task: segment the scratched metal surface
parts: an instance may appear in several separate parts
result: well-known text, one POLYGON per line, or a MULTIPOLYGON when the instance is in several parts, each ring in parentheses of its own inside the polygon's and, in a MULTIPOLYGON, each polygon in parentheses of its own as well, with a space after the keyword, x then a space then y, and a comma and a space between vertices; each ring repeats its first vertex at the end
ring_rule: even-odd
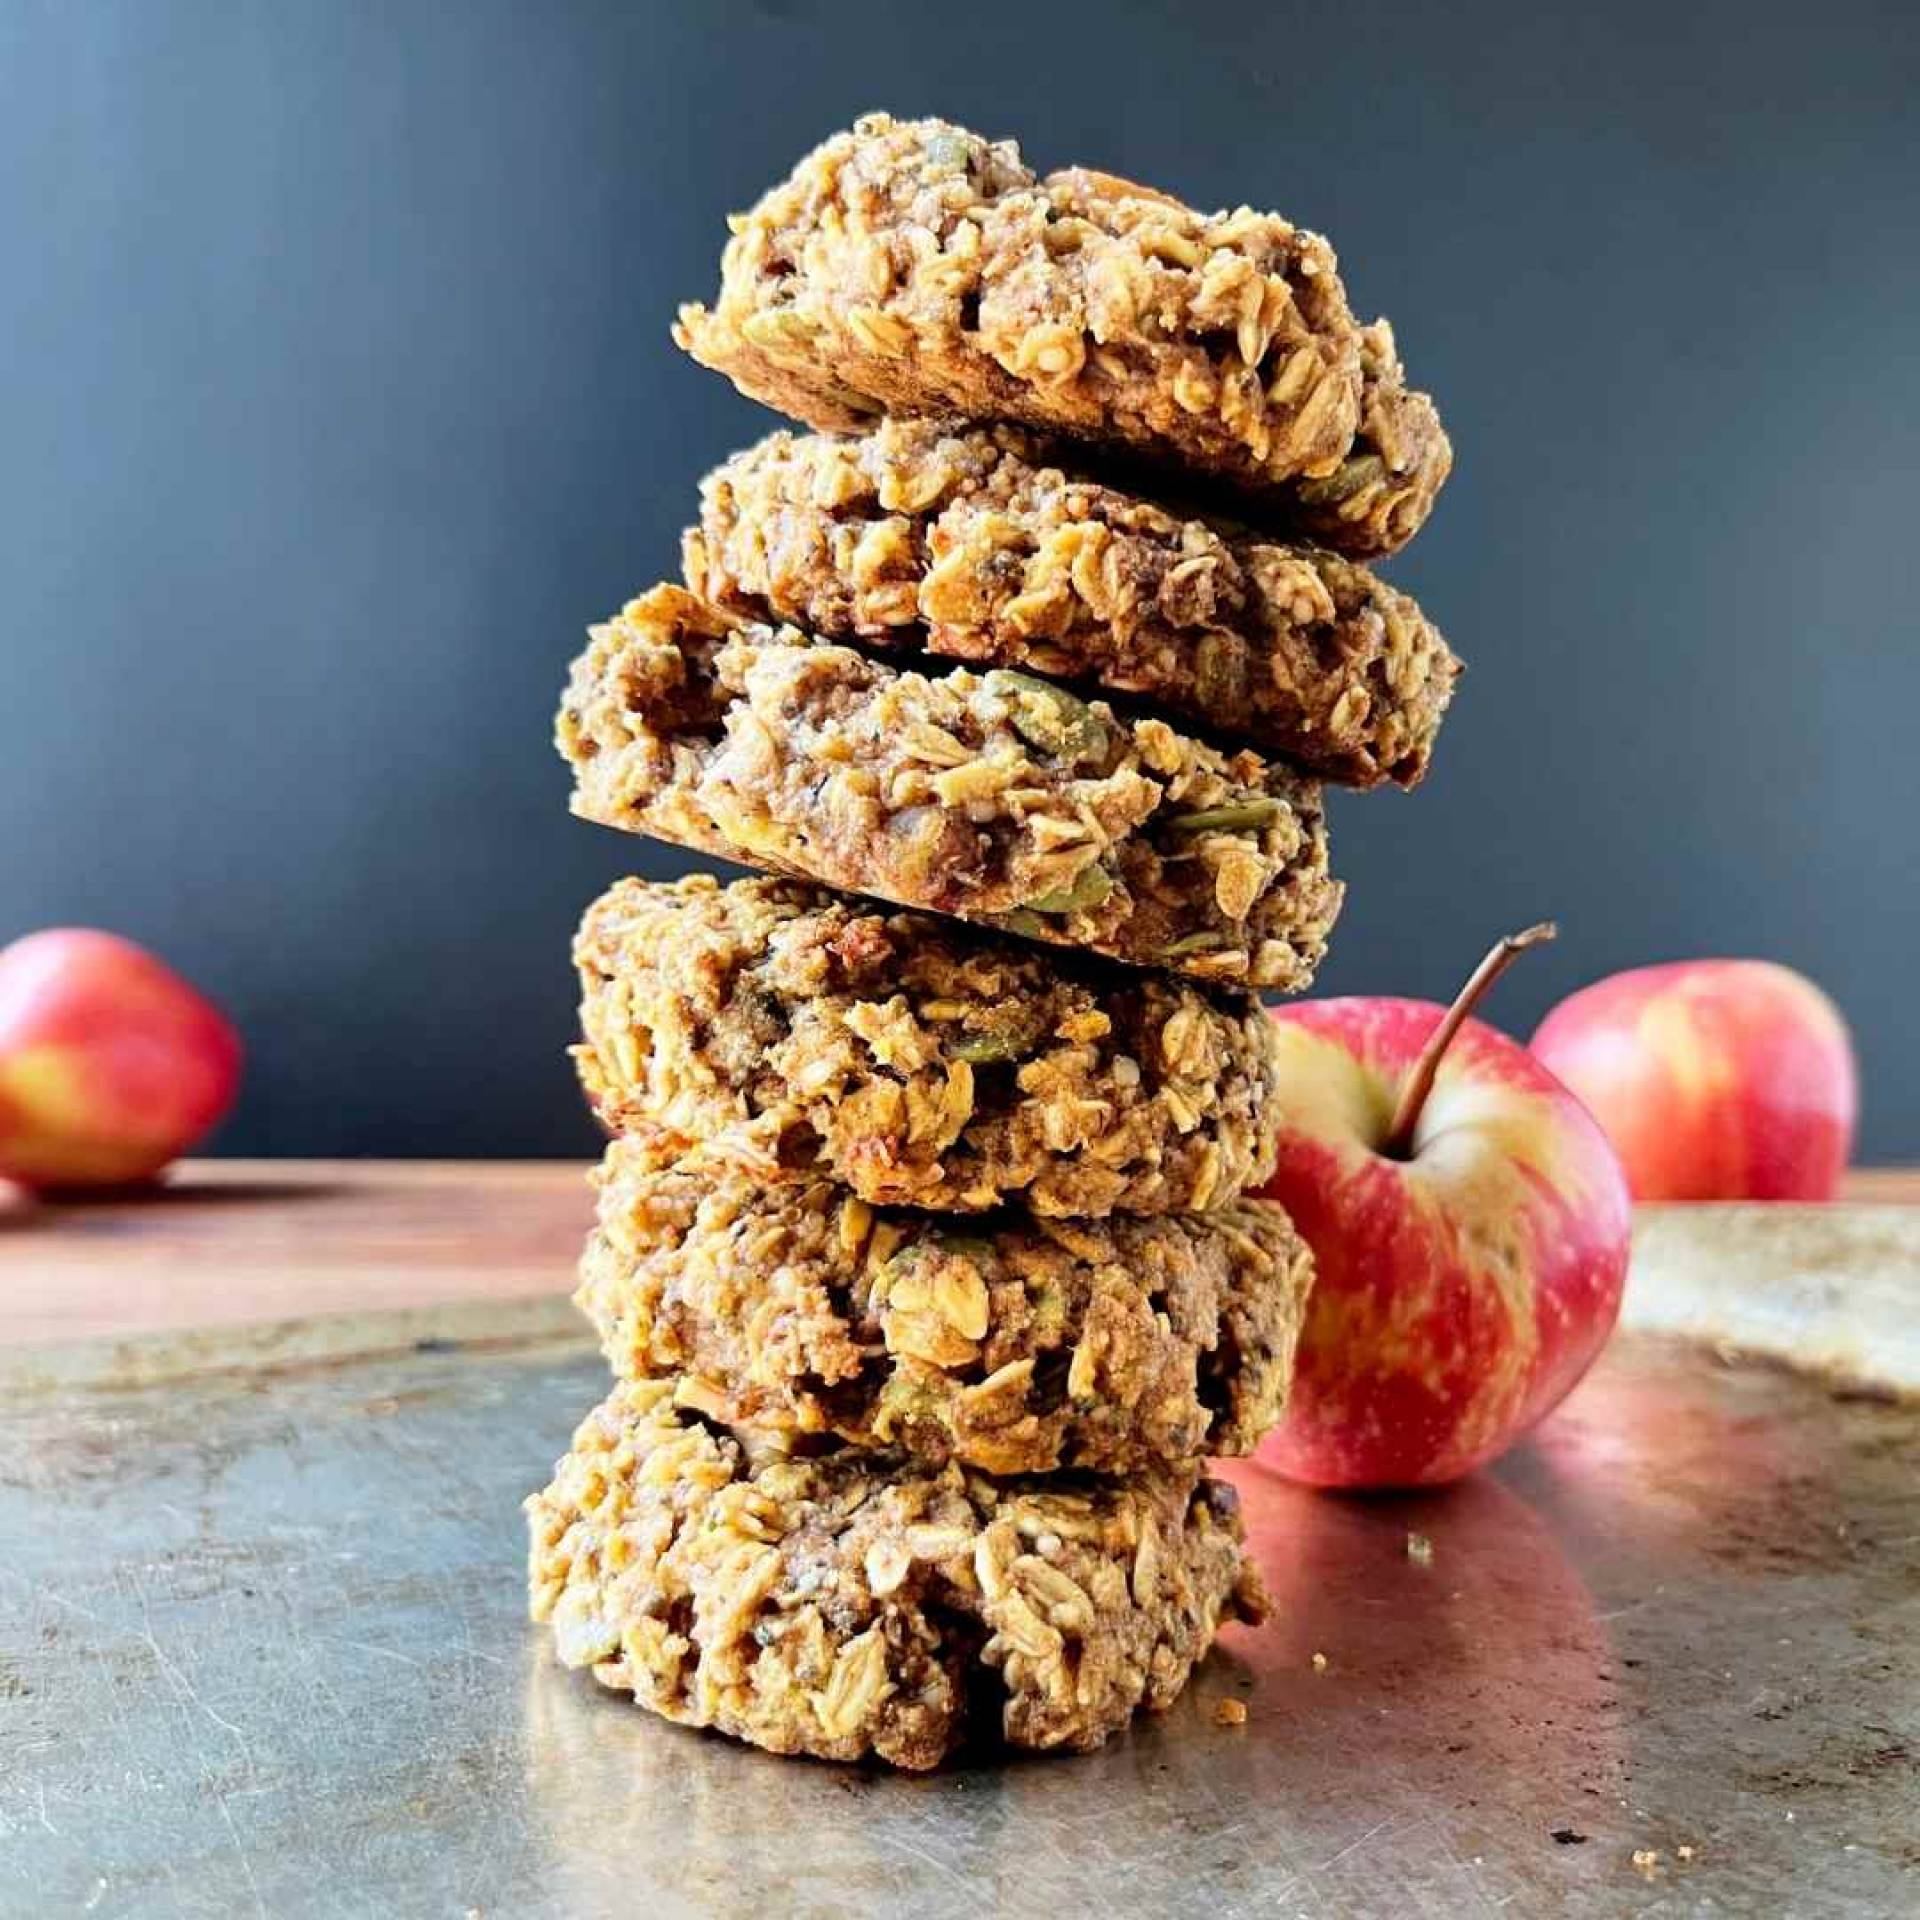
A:
POLYGON ((1631 1336, 1536 1442, 1495 1473, 1442 1496, 1366 1503, 1309 1498, 1243 1471, 1256 1544, 1279 1604, 1267 1629, 1235 1632, 1178 1710, 1097 1755, 914 1779, 779 1760, 658 1723, 554 1666, 521 1615, 518 1506, 600 1386, 596 1362, 547 1317, 528 1336, 353 1358, 193 1375, 136 1388, 0 1385, 0 1909, 9 1914, 519 1915, 962 1914, 1896 1913, 1920 1908, 1920 1414, 1631 1336), (1245 1727, 1217 1728, 1209 1711, 1222 1696, 1247 1700, 1245 1727), (1407 1555, 1409 1529, 1432 1540, 1430 1566, 1407 1555))

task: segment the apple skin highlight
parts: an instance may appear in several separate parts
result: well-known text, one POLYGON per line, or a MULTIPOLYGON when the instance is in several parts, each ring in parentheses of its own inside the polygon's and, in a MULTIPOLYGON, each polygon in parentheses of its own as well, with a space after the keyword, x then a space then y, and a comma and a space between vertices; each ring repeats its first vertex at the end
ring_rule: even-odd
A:
POLYGON ((1631 1203, 1618 1161, 1601 1129, 1576 1098, 1526 1050, 1491 1027, 1468 1019, 1442 1058, 1404 1159, 1383 1152, 1401 1089, 1447 1010, 1428 1001, 1336 998, 1273 1008, 1283 1066, 1277 1103, 1287 1117, 1276 1173, 1262 1192, 1285 1205, 1315 1254, 1317 1271, 1288 1412, 1258 1457, 1287 1476, 1321 1487, 1372 1488, 1430 1485, 1454 1479, 1496 1456, 1558 1404, 1597 1358, 1618 1316, 1631 1239, 1631 1203))
POLYGON ((1849 1033, 1833 1002, 1804 976, 1768 961, 1717 959, 1671 963, 1619 973, 1577 992, 1551 1011, 1533 1037, 1531 1051, 1580 1096, 1610 1137, 1637 1201, 1767 1200, 1827 1201, 1834 1197, 1850 1157, 1859 1103, 1857 1069, 1849 1033))

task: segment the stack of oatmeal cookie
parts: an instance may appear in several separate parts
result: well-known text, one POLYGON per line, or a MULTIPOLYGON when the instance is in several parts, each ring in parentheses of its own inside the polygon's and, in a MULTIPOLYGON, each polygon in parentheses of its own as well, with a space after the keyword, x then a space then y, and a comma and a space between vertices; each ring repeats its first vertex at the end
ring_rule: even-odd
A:
POLYGON ((1459 667, 1419 609, 1360 564, 1405 542, 1425 519, 1451 457, 1429 400, 1406 388, 1387 327, 1354 320, 1326 243, 1270 214, 1201 215, 1153 191, 1083 169, 1036 179, 1011 144, 874 115, 820 148, 733 228, 716 307, 684 309, 675 336, 695 357, 818 431, 775 434, 708 477, 682 571, 593 633, 558 719, 582 817, 756 865, 779 878, 614 886, 580 928, 584 1088, 612 1134, 578 1293, 620 1382, 531 1505, 533 1613, 554 1625, 559 1655, 668 1716, 784 1751, 932 1766, 980 1723, 1020 1745, 1088 1747, 1177 1694, 1223 1619, 1259 1613, 1230 1491, 1204 1474, 1206 1456, 1248 1452, 1282 1411, 1310 1262, 1282 1211, 1254 1198, 1276 1145, 1272 1031, 1253 989, 1307 986, 1336 913, 1320 787, 1420 779, 1459 667))

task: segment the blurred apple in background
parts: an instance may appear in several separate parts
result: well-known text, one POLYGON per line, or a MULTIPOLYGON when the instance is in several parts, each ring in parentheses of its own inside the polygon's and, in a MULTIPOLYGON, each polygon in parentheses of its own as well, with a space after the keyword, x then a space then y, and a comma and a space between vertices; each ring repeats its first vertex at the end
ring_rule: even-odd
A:
POLYGON ((1834 1004, 1811 982, 1784 966, 1753 960, 1711 959, 1650 967, 1613 975, 1569 997, 1548 1015, 1531 1042, 1534 1055, 1579 1095, 1610 1136, 1638 1200, 1832 1199, 1849 1159, 1857 1112, 1857 1072, 1849 1034, 1834 1004))
POLYGON ((1515 954, 1553 932, 1545 925, 1498 944, 1451 1008, 1409 999, 1337 998, 1275 1006, 1283 1065, 1276 1103, 1285 1117, 1277 1172, 1263 1192, 1287 1206, 1318 1266, 1287 1415, 1258 1451, 1260 1461, 1293 1478, 1325 1487, 1401 1487, 1449 1481, 1496 1455, 1561 1401, 1598 1355, 1617 1318, 1630 1247, 1631 1209, 1624 1177, 1603 1133, 1579 1102, 1521 1045, 1467 1015, 1515 954))
POLYGON ((52 929, 29 935, 0 951, 0 1177, 39 1190, 120 1185, 145 1181, 209 1132, 229 1110, 238 1087, 243 1050, 235 1030, 213 1004, 141 946, 112 934, 86 929, 52 929))

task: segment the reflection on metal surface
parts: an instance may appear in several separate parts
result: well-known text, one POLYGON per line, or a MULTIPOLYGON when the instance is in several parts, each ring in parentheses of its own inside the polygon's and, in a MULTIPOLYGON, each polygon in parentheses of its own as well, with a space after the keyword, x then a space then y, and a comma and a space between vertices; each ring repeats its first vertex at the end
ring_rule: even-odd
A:
POLYGON ((1630 1338, 1527 1450, 1458 1490, 1401 1500, 1327 1500, 1235 1467, 1278 1614, 1260 1631, 1235 1630, 1176 1711, 1088 1759, 1029 1760, 918 1779, 776 1759, 659 1723, 557 1667, 522 1617, 518 1507, 601 1387, 591 1354, 536 1344, 376 1353, 274 1371, 228 1370, 138 1390, 19 1387, 0 1394, 0 1911, 24 1913, 499 1915, 1179 1912, 1889 1912, 1909 1909, 1920 1856, 1920 1530, 1915 1523, 1920 1414, 1630 1338), (1246 1725, 1215 1724, 1222 1698, 1246 1701, 1246 1725))

